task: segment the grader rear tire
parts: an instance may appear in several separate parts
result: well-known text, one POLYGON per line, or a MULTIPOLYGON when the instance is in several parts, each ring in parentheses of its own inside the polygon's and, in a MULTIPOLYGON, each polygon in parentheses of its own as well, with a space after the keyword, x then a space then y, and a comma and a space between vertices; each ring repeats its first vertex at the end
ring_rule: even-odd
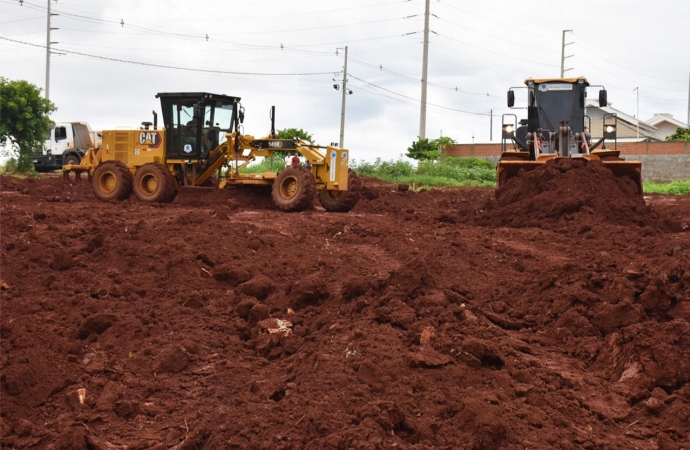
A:
POLYGON ((319 191, 319 201, 326 211, 333 212, 348 212, 356 205, 360 198, 361 181, 357 175, 351 170, 349 170, 348 179, 348 191, 328 190, 323 190, 319 191))
POLYGON ((131 194, 133 186, 133 178, 131 173, 126 165, 119 161, 108 161, 99 165, 95 170, 92 179, 92 186, 96 197, 103 201, 120 200, 126 200, 131 194))
POLYGON ((311 172, 303 166, 294 167, 288 166, 282 170, 274 181, 272 187, 272 197, 275 204, 281 209, 288 212, 302 211, 312 206, 316 191, 315 181, 311 172))
POLYGON ((175 181, 171 172, 163 165, 159 163, 149 163, 140 167, 137 171, 134 178, 134 190, 135 194, 140 201, 166 203, 171 202, 175 196, 175 181))

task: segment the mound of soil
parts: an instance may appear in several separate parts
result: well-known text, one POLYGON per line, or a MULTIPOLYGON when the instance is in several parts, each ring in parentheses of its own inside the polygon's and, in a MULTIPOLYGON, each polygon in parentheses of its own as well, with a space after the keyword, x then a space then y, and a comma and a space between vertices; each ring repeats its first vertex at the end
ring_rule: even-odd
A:
POLYGON ((363 179, 362 198, 350 213, 328 213, 318 206, 299 213, 283 213, 274 206, 267 188, 183 188, 172 204, 145 204, 133 199, 110 203, 97 201, 87 181, 69 184, 54 176, 23 180, 2 176, 0 199, 0 436, 2 449, 402 449, 690 448, 690 197, 634 196, 624 181, 607 178, 601 167, 589 164, 573 168, 545 167, 541 179, 527 172, 525 186, 507 184, 496 200, 492 189, 442 189, 417 193, 371 179, 363 179), (575 203, 541 185, 549 180, 556 191, 567 185, 585 187, 585 193, 570 191, 575 203))
POLYGON ((547 161, 541 166, 529 171, 521 170, 517 176, 510 179, 496 191, 496 201, 487 205, 486 212, 478 223, 485 225, 493 224, 501 226, 524 227, 557 228, 581 232, 603 222, 624 226, 649 227, 666 230, 672 225, 665 222, 646 205, 643 196, 639 194, 637 186, 629 177, 616 177, 601 161, 570 158, 560 158, 547 161))

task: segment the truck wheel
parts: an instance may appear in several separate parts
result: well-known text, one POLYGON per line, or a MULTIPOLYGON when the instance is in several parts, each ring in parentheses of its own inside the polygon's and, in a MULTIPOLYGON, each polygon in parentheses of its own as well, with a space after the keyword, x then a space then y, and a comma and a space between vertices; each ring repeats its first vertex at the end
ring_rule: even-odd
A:
POLYGON ((348 191, 330 190, 323 190, 319 191, 319 201, 326 211, 333 212, 348 212, 356 205, 360 198, 361 181, 357 175, 351 170, 349 170, 348 179, 348 191))
POLYGON ((119 161, 109 161, 101 164, 95 169, 92 184, 94 192, 97 198, 105 201, 116 200, 125 200, 131 195, 133 184, 133 178, 131 173, 126 165, 119 161))
POLYGON ((149 163, 140 167, 136 172, 134 178, 134 190, 135 194, 140 201, 147 202, 154 202, 167 203, 172 201, 175 196, 175 182, 172 174, 167 167, 159 163, 149 163))
POLYGON ((289 166, 282 170, 274 181, 272 187, 272 197, 275 204, 281 209, 288 212, 301 211, 312 206, 316 190, 314 177, 311 172, 302 166, 295 167, 289 166))
POLYGON ((64 157, 63 165, 79 165, 80 163, 80 158, 74 154, 70 154, 64 157))

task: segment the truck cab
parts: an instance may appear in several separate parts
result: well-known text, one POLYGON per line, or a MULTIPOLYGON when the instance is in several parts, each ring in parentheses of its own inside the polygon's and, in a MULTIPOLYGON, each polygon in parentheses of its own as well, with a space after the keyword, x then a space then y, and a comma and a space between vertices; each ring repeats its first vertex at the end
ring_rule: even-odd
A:
POLYGON ((64 165, 71 164, 79 164, 83 156, 88 148, 100 148, 102 137, 101 131, 93 131, 88 123, 80 122, 58 122, 53 125, 41 151, 35 153, 33 159, 34 168, 38 172, 47 172, 61 169, 64 165))

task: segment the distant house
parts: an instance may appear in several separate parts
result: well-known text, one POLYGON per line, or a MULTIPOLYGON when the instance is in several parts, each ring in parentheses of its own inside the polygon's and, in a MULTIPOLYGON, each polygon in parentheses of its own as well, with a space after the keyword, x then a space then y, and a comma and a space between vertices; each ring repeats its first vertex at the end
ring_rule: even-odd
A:
POLYGON ((660 140, 665 140, 666 137, 674 134, 677 130, 677 128, 686 128, 688 125, 674 119, 672 115, 667 113, 661 113, 659 114, 654 114, 654 117, 645 122, 655 127, 656 127, 655 137, 660 140))
MULTIPOLYGON (((610 104, 605 107, 600 107, 597 100, 588 99, 586 103, 586 114, 590 117, 591 123, 590 133, 595 140, 603 137, 603 124, 605 119, 607 124, 611 123, 614 119, 611 115, 616 114, 617 134, 617 141, 622 142, 657 141, 664 140, 665 136, 658 138, 658 130, 656 126, 648 122, 641 121, 636 118, 614 108, 610 104)), ((671 133, 675 132, 675 127, 671 133)))

